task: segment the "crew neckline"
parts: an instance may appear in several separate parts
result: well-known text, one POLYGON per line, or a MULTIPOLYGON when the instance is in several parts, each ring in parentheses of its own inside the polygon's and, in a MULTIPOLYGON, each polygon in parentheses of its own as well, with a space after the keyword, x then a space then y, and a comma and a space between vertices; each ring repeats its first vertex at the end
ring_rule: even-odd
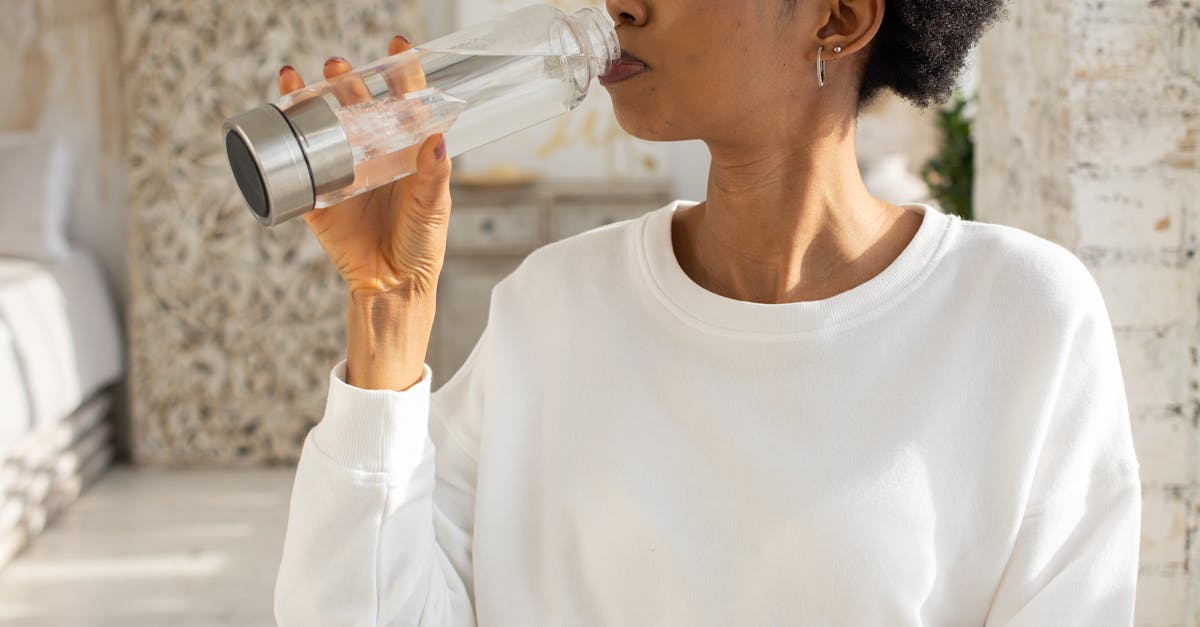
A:
POLYGON ((780 338, 838 331, 865 321, 881 313, 916 287, 934 267, 944 251, 947 236, 960 218, 924 203, 902 203, 897 206, 915 209, 924 215, 916 233, 899 255, 880 273, 858 286, 822 300, 772 304, 737 300, 711 292, 693 281, 681 267, 674 253, 671 225, 675 210, 699 205, 699 201, 677 200, 646 215, 643 220, 639 245, 643 271, 651 288, 665 305, 684 321, 705 331, 721 335, 780 338))

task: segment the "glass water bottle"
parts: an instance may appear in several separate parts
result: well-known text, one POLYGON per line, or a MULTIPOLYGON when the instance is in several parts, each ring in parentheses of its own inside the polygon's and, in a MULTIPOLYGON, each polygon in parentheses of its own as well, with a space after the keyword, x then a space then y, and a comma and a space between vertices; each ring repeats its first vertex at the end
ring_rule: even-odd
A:
POLYGON ((551 6, 535 4, 301 89, 224 121, 223 129, 227 155, 239 188, 254 216, 270 227, 316 208, 323 208, 408 175, 415 170, 418 147, 432 134, 444 133, 450 158, 576 108, 585 99, 593 79, 604 74, 622 55, 613 23, 605 11, 589 7, 568 15, 551 6))

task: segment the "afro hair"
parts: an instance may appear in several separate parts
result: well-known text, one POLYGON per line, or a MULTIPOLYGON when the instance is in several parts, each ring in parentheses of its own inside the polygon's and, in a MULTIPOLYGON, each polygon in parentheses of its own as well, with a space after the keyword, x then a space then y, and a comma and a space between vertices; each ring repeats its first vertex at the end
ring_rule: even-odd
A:
MULTIPOLYGON (((970 51, 987 28, 997 21, 1007 17, 1003 7, 1003 0, 887 0, 882 22, 878 31, 865 51, 867 56, 862 69, 858 102, 859 108, 866 107, 885 87, 920 107, 946 102, 950 97, 970 51)), ((784 0, 786 11, 790 12, 798 0, 784 0)))

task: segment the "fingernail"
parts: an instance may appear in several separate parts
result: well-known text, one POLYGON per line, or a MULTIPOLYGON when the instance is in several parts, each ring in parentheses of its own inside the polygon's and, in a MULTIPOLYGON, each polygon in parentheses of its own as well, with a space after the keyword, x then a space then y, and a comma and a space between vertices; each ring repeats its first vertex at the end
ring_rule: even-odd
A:
POLYGON ((334 56, 328 58, 325 62, 326 66, 336 63, 347 63, 347 60, 345 58, 338 56, 334 56))
POLYGON ((407 45, 411 45, 411 43, 409 39, 403 35, 398 34, 394 36, 393 40, 399 40, 403 42, 403 43, 407 45))
POLYGON ((439 161, 445 158, 446 152, 445 140, 443 136, 439 141, 434 151, 434 155, 435 159, 439 161))
POLYGON ((281 67, 279 73, 281 77, 285 72, 289 71, 294 71, 293 67, 289 65, 285 65, 281 67))

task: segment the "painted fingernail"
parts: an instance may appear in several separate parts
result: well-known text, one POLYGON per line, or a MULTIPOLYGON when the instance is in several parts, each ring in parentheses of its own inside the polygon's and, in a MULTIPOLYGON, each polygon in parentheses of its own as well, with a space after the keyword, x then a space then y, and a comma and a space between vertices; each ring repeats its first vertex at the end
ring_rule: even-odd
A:
POLYGON ((443 136, 435 148, 434 153, 435 159, 439 161, 445 158, 446 153, 446 149, 445 140, 443 136))
POLYGON ((289 65, 285 65, 281 67, 279 73, 281 77, 285 72, 290 71, 294 71, 293 67, 289 65))
POLYGON ((394 36, 393 41, 398 40, 407 45, 412 45, 409 39, 403 35, 398 34, 394 36))
POLYGON ((328 58, 325 62, 326 66, 336 63, 347 63, 347 60, 345 58, 338 56, 334 56, 328 58))

